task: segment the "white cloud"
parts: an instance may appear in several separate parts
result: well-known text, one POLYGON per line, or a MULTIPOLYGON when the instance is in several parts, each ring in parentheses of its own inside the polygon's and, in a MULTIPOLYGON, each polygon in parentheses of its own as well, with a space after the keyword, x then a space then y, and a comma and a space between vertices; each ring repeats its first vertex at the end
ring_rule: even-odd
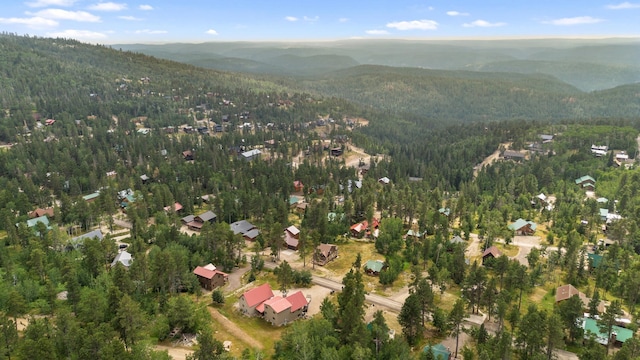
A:
POLYGON ((469 16, 470 14, 465 12, 453 11, 447 11, 446 14, 450 16, 469 16))
POLYGON ((339 18, 338 20, 339 22, 344 23, 348 22, 350 20, 347 18, 342 17, 344 18, 339 18))
POLYGON ((69 11, 61 9, 45 9, 47 10, 42 10, 35 13, 31 13, 27 12, 26 14, 49 19, 64 20, 69 20, 83 22, 100 22, 100 17, 94 15, 90 13, 83 11, 69 11))
POLYGON ((594 18, 590 16, 578 16, 580 17, 564 18, 556 19, 544 22, 544 23, 554 25, 563 26, 567 26, 587 24, 593 24, 598 23, 604 21, 603 19, 594 18))
POLYGON ((94 40, 103 39, 107 38, 107 35, 103 33, 84 30, 74 30, 70 29, 59 32, 55 32, 47 33, 48 36, 53 37, 66 38, 70 38, 82 40, 94 40))
POLYGON ((59 24, 57 21, 40 17, 32 17, 28 18, 0 18, 0 24, 17 24, 24 25, 30 28, 35 29, 52 28, 58 26, 59 24))
POLYGON ((463 27, 497 27, 504 26, 507 24, 503 22, 499 22, 493 23, 483 20, 475 20, 474 22, 468 23, 463 24, 463 27))
POLYGON ((303 16, 304 21, 313 22, 315 22, 319 20, 319 16, 311 17, 304 16, 304 18, 303 16))
POLYGON ((34 2, 27 2, 26 5, 30 7, 40 7, 57 6, 61 6, 66 7, 71 6, 78 0, 38 0, 34 2))
POLYGON ((632 9, 640 8, 640 3, 638 3, 622 2, 624 3, 607 5, 606 8, 613 10, 632 9))
POLYGON ((131 21, 140 21, 144 20, 142 18, 138 18, 134 16, 118 16, 119 20, 120 19, 131 21))
POLYGON ((287 16, 286 15, 285 20, 292 22, 294 22, 300 20, 296 17, 292 16, 287 16))
POLYGON ((384 30, 367 30, 366 33, 370 35, 384 35, 389 34, 388 31, 384 30))
POLYGON ((206 31, 206 34, 213 35, 218 35, 218 32, 217 31, 213 29, 210 29, 206 31))
POLYGON ((138 30, 134 32, 137 34, 148 34, 153 35, 160 34, 164 34, 168 33, 168 31, 162 30, 156 30, 145 29, 141 30, 138 30))
POLYGON ((153 10, 153 7, 151 5, 143 4, 144 5, 140 5, 139 8, 140 10, 147 11, 153 10))
POLYGON ((90 6, 89 7, 90 10, 99 11, 120 11, 126 9, 127 9, 127 4, 123 3, 105 2, 101 2, 90 6))
POLYGON ((394 28, 400 30, 433 30, 437 29, 438 25, 437 21, 429 20, 415 20, 411 21, 390 22, 386 26, 390 28, 394 28))

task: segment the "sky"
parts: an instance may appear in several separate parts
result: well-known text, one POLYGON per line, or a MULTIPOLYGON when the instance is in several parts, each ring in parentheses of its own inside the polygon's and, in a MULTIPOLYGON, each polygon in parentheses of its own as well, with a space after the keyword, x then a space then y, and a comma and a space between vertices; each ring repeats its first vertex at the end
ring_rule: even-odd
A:
POLYGON ((296 0, 153 0, 104 2, 99 0, 2 0, 0 7, 0 31, 32 36, 73 38, 84 42, 101 44, 227 41, 298 41, 367 38, 439 39, 456 38, 602 37, 640 37, 640 0, 627 1, 587 0, 442 0, 427 1, 407 0, 327 0, 318 1, 296 0))

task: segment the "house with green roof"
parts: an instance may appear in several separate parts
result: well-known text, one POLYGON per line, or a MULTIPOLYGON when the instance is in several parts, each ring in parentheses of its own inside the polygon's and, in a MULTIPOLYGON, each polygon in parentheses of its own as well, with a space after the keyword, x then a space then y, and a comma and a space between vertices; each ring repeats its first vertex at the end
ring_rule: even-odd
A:
POLYGON ((602 255, 590 253, 588 254, 589 264, 593 270, 599 267, 602 261, 603 257, 602 255))
MULTIPOLYGON (((35 232, 35 236, 40 236, 40 234, 36 226, 39 222, 40 223, 44 224, 47 230, 52 230, 48 217, 44 215, 42 216, 27 220, 26 224, 29 229, 33 229, 35 232)), ((16 223, 15 226, 18 227, 20 223, 16 223)))
POLYGON ((301 200, 301 198, 295 195, 291 195, 289 199, 289 203, 290 207, 292 207, 298 204, 301 200))
POLYGON ((599 211, 601 221, 606 221, 609 214, 609 210, 606 208, 600 208, 599 211))
POLYGON ((434 356, 435 359, 440 360, 449 360, 451 357, 451 353, 447 347, 446 347, 441 343, 440 343, 436 345, 426 345, 423 349, 423 353, 426 353, 430 351, 434 356))
POLYGON ((589 190, 594 190, 595 188, 595 182, 596 182, 594 178, 588 175, 585 175, 575 180, 575 184, 580 186, 581 188, 589 190))
POLYGON ((100 194, 101 193, 97 191, 91 194, 85 195, 82 197, 84 201, 91 202, 98 198, 100 194))
POLYGON ((508 225, 508 229, 514 231, 516 235, 532 235, 536 232, 537 225, 536 223, 519 218, 512 224, 508 225))
POLYGON ((35 226, 38 222, 42 222, 48 229, 50 229, 49 220, 47 216, 45 215, 39 217, 27 220, 27 227, 31 228, 35 226))
POLYGON ((365 263, 364 267, 365 271, 368 275, 377 276, 382 271, 385 266, 384 262, 380 260, 370 260, 365 263))
POLYGON ((629 329, 614 325, 612 330, 611 339, 607 339, 607 334, 602 332, 598 326, 596 319, 588 318, 583 318, 582 321, 581 326, 584 330, 585 338, 589 338, 591 335, 595 335, 595 340, 599 343, 606 346, 608 345, 610 340, 614 342, 614 345, 620 345, 628 340, 633 337, 633 331, 629 329))

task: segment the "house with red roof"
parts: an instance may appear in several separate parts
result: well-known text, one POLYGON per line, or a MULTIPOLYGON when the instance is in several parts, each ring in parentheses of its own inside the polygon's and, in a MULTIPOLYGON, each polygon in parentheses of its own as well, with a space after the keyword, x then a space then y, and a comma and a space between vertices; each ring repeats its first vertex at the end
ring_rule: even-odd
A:
POLYGON ((173 205, 169 205, 163 208, 165 212, 172 212, 170 211, 176 212, 176 213, 181 211, 183 208, 183 207, 179 202, 175 202, 173 205))
POLYGON ((261 305, 266 301, 274 297, 273 291, 271 290, 270 285, 267 283, 247 291, 240 296, 239 301, 239 308, 242 313, 249 316, 257 316, 263 314, 257 311, 257 307, 261 305))
POLYGON ((309 301, 300 290, 285 297, 274 295, 268 283, 245 292, 239 299, 239 307, 241 312, 246 315, 253 316, 261 316, 270 323, 277 326, 285 325, 305 315, 308 308, 309 301))
POLYGON ((264 319, 273 325, 280 326, 288 324, 305 315, 307 311, 309 302, 301 291, 298 291, 283 298, 278 296, 277 296, 265 302, 263 315, 264 319))
POLYGON ((296 192, 302 192, 304 188, 304 184, 299 180, 297 180, 293 182, 294 190, 296 192))
POLYGON ((352 225, 350 228, 351 236, 359 238, 363 237, 367 230, 369 225, 367 220, 362 221, 362 222, 352 225))
POLYGON ((211 263, 203 267, 199 266, 195 268, 193 272, 197 277, 202 287, 208 290, 213 290, 218 287, 223 286, 227 283, 228 279, 228 274, 218 270, 211 263))

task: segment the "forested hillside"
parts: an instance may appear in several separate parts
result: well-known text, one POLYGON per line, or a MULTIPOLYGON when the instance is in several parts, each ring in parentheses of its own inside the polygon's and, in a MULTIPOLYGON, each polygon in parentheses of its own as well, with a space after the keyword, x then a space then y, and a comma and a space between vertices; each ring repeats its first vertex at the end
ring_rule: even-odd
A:
MULTIPOLYGON (((561 354, 571 359, 626 360, 640 357, 637 334, 640 297, 640 173, 637 162, 640 130, 638 84, 631 84, 588 94, 547 75, 443 71, 363 65, 305 79, 221 72, 70 40, 23 37, 5 34, 0 37, 0 353, 0 359, 50 359, 166 360, 170 357, 193 360, 323 359, 352 360, 436 359, 435 348, 468 359, 550 359, 561 354), (267 285, 274 291, 259 304, 249 305, 249 292, 267 285), (293 312, 294 301, 299 313, 276 326, 276 308, 293 312), (570 285, 577 296, 562 298, 561 287, 570 285), (222 278, 220 285, 209 281, 209 274, 222 278)), ((299 65, 300 58, 278 54, 280 60, 299 65)), ((325 56, 310 50, 304 55, 324 62, 325 56)))

